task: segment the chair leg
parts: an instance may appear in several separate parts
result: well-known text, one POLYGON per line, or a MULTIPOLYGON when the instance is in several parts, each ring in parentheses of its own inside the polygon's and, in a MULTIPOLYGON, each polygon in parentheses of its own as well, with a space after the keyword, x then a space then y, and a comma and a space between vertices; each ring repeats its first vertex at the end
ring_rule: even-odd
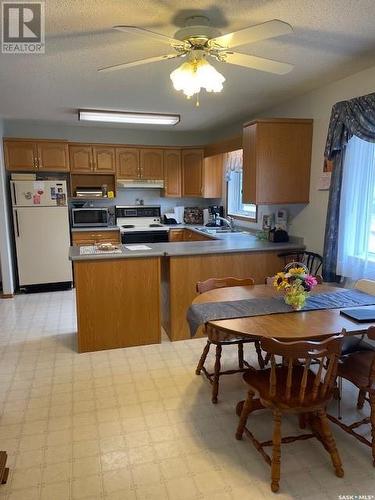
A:
POLYGON ((214 368, 213 384, 212 393, 212 403, 216 404, 217 403, 217 399, 219 387, 219 381, 221 365, 220 360, 221 360, 222 346, 219 344, 217 344, 216 349, 216 356, 214 368))
POLYGON ((244 403, 240 417, 240 418, 236 433, 236 439, 241 441, 243 434, 246 425, 248 416, 252 409, 252 403, 254 396, 254 392, 250 391, 249 389, 247 398, 244 403))
POLYGON ((357 407, 358 409, 362 409, 364 405, 366 395, 366 391, 361 389, 360 388, 357 403, 357 407))
POLYGON ((344 473, 341 460, 337 449, 336 444, 331 431, 326 413, 324 409, 320 409, 317 413, 320 421, 322 434, 322 438, 327 449, 330 454, 333 466, 334 466, 336 475, 339 477, 343 477, 344 473))
POLYGON ((305 429, 306 427, 306 413, 300 413, 298 416, 299 421, 299 425, 300 429, 305 429))
POLYGON ((211 344, 212 343, 208 340, 202 354, 198 364, 195 372, 196 374, 197 375, 201 375, 200 374, 205 362, 210 349, 211 344))
POLYGON ((279 490, 280 472, 281 450, 281 412, 276 409, 273 413, 274 426, 273 435, 273 450, 272 454, 271 475, 271 490, 275 493, 279 490))
POLYGON ((375 468, 375 392, 371 391, 369 395, 370 397, 371 414, 370 417, 371 430, 372 440, 372 449, 373 465, 375 468))
POLYGON ((261 348, 260 345, 260 341, 257 340, 254 342, 257 355, 258 360, 258 364, 262 370, 265 366, 264 360, 262 354, 261 348))
POLYGON ((244 367, 244 352, 243 345, 244 344, 240 343, 238 345, 238 359, 239 369, 241 369, 241 371, 244 367))

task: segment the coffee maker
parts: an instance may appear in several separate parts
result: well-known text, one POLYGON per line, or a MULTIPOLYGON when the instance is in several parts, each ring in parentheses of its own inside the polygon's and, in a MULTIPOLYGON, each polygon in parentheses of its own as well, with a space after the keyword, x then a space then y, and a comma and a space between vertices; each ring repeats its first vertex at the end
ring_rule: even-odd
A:
POLYGON ((217 216, 224 217, 224 207, 222 206, 212 205, 208 207, 209 220, 207 224, 206 223, 206 227, 218 227, 223 225, 223 221, 222 221, 216 218, 219 217, 217 216))

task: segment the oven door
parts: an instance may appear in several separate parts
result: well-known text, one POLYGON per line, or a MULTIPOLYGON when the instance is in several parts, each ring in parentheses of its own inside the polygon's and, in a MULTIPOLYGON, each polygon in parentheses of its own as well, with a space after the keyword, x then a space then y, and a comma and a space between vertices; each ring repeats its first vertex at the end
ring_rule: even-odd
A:
POLYGON ((108 210, 105 208, 100 208, 96 209, 94 208, 90 208, 74 209, 73 207, 72 212, 73 227, 99 227, 108 225, 108 210))
POLYGON ((142 243, 150 243, 167 242, 169 241, 168 236, 168 231, 132 231, 130 232, 123 232, 121 236, 122 242, 123 244, 142 243))

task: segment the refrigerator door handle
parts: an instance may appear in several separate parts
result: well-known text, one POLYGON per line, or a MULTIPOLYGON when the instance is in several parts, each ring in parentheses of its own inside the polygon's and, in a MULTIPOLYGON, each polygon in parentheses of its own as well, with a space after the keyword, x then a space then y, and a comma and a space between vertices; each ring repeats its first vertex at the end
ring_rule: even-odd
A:
POLYGON ((16 192, 15 184, 16 183, 12 182, 12 189, 13 199, 12 201, 13 205, 17 205, 16 192))
POLYGON ((16 233, 17 237, 20 237, 19 224, 18 214, 17 210, 14 210, 15 219, 16 229, 16 233))

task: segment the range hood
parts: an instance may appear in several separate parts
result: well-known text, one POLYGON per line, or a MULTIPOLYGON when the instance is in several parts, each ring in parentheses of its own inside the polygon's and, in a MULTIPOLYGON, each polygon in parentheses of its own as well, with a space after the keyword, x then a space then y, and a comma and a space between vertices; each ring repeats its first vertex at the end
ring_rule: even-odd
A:
POLYGON ((135 180, 123 179, 117 179, 117 186, 119 189, 124 188, 136 188, 141 189, 148 188, 164 188, 164 180, 151 180, 139 179, 135 180))

